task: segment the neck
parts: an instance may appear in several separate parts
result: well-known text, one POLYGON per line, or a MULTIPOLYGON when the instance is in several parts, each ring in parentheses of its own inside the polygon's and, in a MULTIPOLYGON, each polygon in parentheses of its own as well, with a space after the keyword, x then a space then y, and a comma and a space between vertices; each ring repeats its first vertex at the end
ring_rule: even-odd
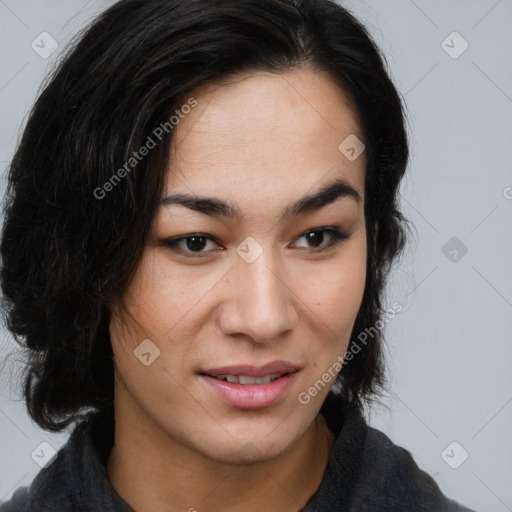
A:
POLYGON ((129 407, 116 403, 115 416, 115 442, 108 459, 107 470, 110 482, 119 495, 136 511, 155 510, 166 512, 197 510, 203 512, 222 510, 228 512, 243 510, 247 512, 266 510, 297 511, 304 505, 319 486, 335 439, 322 416, 316 416, 302 437, 285 453, 268 461, 236 466, 217 462, 205 457, 161 432, 157 432, 150 421, 136 414, 130 414, 129 407))

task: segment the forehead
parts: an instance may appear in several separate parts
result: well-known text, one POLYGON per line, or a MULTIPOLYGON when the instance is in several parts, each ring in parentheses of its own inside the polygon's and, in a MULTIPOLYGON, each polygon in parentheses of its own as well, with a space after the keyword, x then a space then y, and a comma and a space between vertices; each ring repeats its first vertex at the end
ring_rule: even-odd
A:
POLYGON ((338 148, 347 137, 363 138, 356 114, 339 86, 327 73, 313 70, 295 69, 280 73, 258 72, 237 75, 216 83, 200 87, 190 94, 198 103, 197 107, 181 119, 175 130, 171 147, 171 162, 166 184, 166 193, 173 191, 221 196, 231 193, 243 198, 262 199, 291 194, 290 198, 300 195, 317 186, 342 176, 364 197, 365 154, 351 162, 338 148))

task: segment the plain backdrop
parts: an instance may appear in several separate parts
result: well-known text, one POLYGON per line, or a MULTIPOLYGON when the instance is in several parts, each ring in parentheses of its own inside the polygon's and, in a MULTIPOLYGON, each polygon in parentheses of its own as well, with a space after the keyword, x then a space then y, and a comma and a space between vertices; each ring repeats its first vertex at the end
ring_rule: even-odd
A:
MULTIPOLYGON (((387 293, 387 307, 398 301, 405 308, 386 325, 389 391, 381 406, 373 409, 369 422, 412 453, 419 466, 434 477, 445 494, 477 510, 491 512, 512 511, 512 281, 512 74, 510 52, 512 45, 512 0, 382 0, 358 1, 339 2, 352 10, 366 25, 386 55, 392 77, 407 103, 412 159, 401 190, 403 211, 417 229, 398 269, 393 274, 387 293)), ((0 0, 0 170, 3 176, 14 150, 18 134, 44 75, 55 62, 68 39, 112 2, 77 0, 0 0), (32 41, 39 41, 45 31, 60 45, 49 58, 33 50, 32 41)), ((9 498, 16 487, 29 484, 40 469, 30 455, 44 441, 58 450, 69 434, 52 435, 36 427, 28 417, 15 384, 20 366, 12 356, 2 368, 0 403, 0 501, 9 498)), ((1 357, 16 347, 8 333, 2 333, 1 357)), ((6 180, 0 179, 3 194, 6 180)))

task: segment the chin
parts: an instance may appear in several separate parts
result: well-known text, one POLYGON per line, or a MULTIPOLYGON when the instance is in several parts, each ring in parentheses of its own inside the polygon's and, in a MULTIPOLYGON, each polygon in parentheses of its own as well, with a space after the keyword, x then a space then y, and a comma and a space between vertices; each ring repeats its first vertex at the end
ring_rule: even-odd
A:
POLYGON ((206 436, 201 436, 203 441, 199 449, 209 458, 217 462, 229 464, 248 466, 271 460, 289 451, 297 440, 304 434, 303 429, 298 429, 297 422, 290 422, 287 429, 281 428, 291 417, 286 420, 279 419, 279 422, 265 428, 260 425, 238 425, 236 434, 227 426, 221 438, 217 437, 209 439, 207 445, 203 444, 206 436), (293 431, 289 430, 293 424, 293 431))

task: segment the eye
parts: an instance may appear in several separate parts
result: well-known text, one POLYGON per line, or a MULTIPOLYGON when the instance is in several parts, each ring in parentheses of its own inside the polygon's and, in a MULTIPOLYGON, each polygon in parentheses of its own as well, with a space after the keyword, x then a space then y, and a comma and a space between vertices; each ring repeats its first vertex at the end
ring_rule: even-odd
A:
POLYGON ((192 255, 195 253, 200 255, 209 251, 202 250, 207 246, 208 242, 217 243, 211 236, 204 234, 192 234, 172 239, 161 240, 165 245, 175 252, 187 255, 192 255))
MULTIPOLYGON (((198 233, 175 238, 160 240, 163 244, 174 252, 192 258, 205 256, 213 250, 224 250, 220 247, 214 248, 210 250, 204 250, 208 247, 208 243, 211 242, 219 247, 220 243, 215 238, 209 235, 198 233)), ((298 240, 305 239, 308 244, 313 244, 313 248, 308 252, 320 252, 328 249, 334 246, 343 240, 347 239, 349 235, 341 231, 334 225, 329 227, 320 227, 309 230, 296 239, 298 240), (327 243, 323 242, 327 233, 327 243)))
POLYGON ((337 227, 334 226, 330 227, 319 227, 308 231, 299 237, 298 240, 303 239, 309 244, 313 244, 313 249, 309 252, 320 252, 336 245, 343 240, 347 239, 349 236, 347 233, 341 232, 337 227), (325 234, 327 234, 328 242, 324 244, 325 234))

